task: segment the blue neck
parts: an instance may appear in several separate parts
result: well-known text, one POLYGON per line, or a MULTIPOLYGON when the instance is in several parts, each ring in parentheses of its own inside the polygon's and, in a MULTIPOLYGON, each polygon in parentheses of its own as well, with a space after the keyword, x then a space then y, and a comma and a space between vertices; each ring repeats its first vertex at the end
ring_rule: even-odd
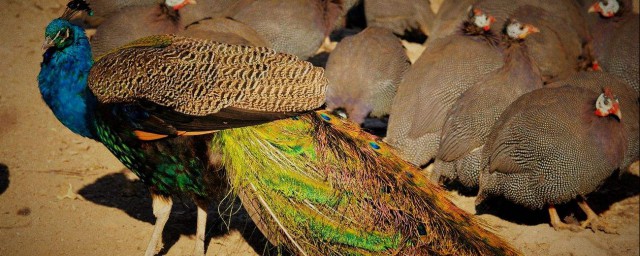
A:
POLYGON ((70 45, 61 49, 54 46, 48 49, 44 54, 40 72, 38 76, 39 88, 43 98, 60 122, 74 132, 85 137, 94 138, 94 126, 93 122, 95 109, 97 102, 95 97, 87 86, 87 79, 91 67, 93 63, 90 45, 88 40, 82 28, 73 25, 71 29, 73 33, 73 43, 70 45))

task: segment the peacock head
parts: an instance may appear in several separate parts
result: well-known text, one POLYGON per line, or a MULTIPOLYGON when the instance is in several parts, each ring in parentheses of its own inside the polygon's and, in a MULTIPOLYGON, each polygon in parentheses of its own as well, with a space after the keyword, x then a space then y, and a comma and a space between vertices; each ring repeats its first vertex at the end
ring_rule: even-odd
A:
POLYGON ((196 4, 196 0, 165 0, 164 4, 171 8, 176 11, 177 11, 182 8, 189 4, 196 4))
POLYGON ((59 49, 62 49, 72 44, 74 40, 75 30, 77 26, 71 24, 69 21, 75 14, 81 11, 87 12, 91 16, 94 12, 90 9, 88 4, 83 0, 73 0, 68 3, 65 11, 61 17, 50 22, 45 31, 45 41, 42 47, 44 49, 55 47, 59 49))
POLYGON ((620 121, 621 119, 621 112, 619 103, 618 99, 612 92, 610 88, 604 87, 604 92, 600 95, 596 101, 596 108, 595 113, 597 116, 604 117, 611 115, 616 115, 620 121))
POLYGON ((616 15, 620 9, 620 5, 618 1, 616 0, 603 0, 595 3, 590 7, 588 11, 589 13, 593 13, 595 12, 600 13, 600 15, 606 18, 608 18, 612 17, 616 15))
POLYGON ((42 48, 46 49, 54 47, 61 49, 65 48, 73 43, 72 25, 69 21, 62 19, 56 19, 50 22, 45 31, 45 41, 42 48))
POLYGON ((529 34, 540 32, 540 30, 534 26, 529 24, 523 24, 513 19, 509 19, 511 20, 508 20, 505 27, 504 32, 510 39, 517 40, 522 40, 526 38, 529 34))
POLYGON ((479 9, 475 8, 473 8, 470 14, 470 18, 474 25, 478 27, 483 29, 484 31, 488 31, 491 29, 491 25, 495 22, 495 18, 494 17, 483 12, 479 9))

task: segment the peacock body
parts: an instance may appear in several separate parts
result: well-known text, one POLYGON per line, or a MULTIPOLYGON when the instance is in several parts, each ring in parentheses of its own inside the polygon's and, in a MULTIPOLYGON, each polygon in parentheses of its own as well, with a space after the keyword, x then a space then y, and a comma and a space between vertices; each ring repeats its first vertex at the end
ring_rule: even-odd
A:
POLYGON ((145 255, 154 255, 171 208, 171 194, 187 194, 198 204, 198 224, 194 254, 203 256, 207 200, 222 194, 230 184, 269 241, 303 255, 351 254, 516 255, 516 251, 450 202, 442 191, 428 182, 418 169, 397 157, 393 150, 377 138, 362 131, 354 124, 322 111, 311 111, 322 105, 327 82, 322 70, 291 55, 277 53, 267 48, 225 45, 203 40, 169 36, 154 36, 140 39, 92 61, 90 46, 83 29, 66 21, 75 11, 88 9, 83 0, 72 0, 63 18, 52 21, 46 29, 45 51, 38 80, 43 98, 60 121, 74 132, 102 143, 123 163, 151 188, 156 225, 145 255))

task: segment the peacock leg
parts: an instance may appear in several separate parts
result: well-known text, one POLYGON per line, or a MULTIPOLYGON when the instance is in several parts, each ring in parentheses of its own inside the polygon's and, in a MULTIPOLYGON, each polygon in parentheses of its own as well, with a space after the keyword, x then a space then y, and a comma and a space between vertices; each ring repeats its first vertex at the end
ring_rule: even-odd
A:
POLYGON ((207 214, 207 207, 202 206, 197 203, 197 222, 196 239, 195 246, 193 252, 193 256, 205 256, 205 250, 204 246, 207 214))
POLYGON ((169 218, 172 206, 172 201, 171 197, 168 197, 157 194, 152 191, 151 193, 152 201, 153 214, 155 215, 156 219, 152 236, 145 253, 145 256, 154 256, 159 249, 162 236, 162 232, 166 223, 169 218))
POLYGON ((550 220, 551 224, 556 231, 564 229, 567 229, 575 232, 581 230, 579 226, 567 224, 567 223, 562 222, 560 218, 554 205, 553 204, 549 204, 548 209, 550 217, 550 220))
POLYGON ((587 220, 581 223, 581 227, 584 228, 590 227, 592 231, 596 232, 598 230, 602 231, 606 233, 616 233, 616 231, 608 226, 608 224, 601 220, 600 220, 598 215, 590 208, 585 199, 581 196, 578 196, 577 202, 580 207, 587 216, 587 220))

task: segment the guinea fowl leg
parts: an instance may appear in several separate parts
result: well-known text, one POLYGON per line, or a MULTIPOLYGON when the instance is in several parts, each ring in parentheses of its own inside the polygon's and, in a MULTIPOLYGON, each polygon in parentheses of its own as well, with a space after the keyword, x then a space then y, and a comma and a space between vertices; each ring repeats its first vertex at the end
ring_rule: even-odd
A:
POLYGON ((581 223, 581 227, 584 228, 590 227, 595 233, 598 230, 602 231, 606 233, 617 233, 613 229, 609 228, 607 224, 599 219, 599 217, 588 205, 585 199, 579 196, 577 202, 580 207, 587 216, 587 220, 581 223))
POLYGON ((549 212, 551 225, 555 228, 553 229, 557 230, 568 229, 575 232, 581 230, 579 226, 567 224, 561 221, 559 216, 554 205, 553 204, 549 204, 548 210, 549 212))
POLYGON ((205 256, 205 250, 204 246, 207 214, 207 207, 197 204, 197 221, 196 240, 193 252, 193 256, 205 256))
POLYGON ((145 252, 145 256, 153 256, 155 255, 160 244, 163 230, 166 223, 169 218, 172 206, 172 201, 171 197, 167 197, 157 194, 151 191, 153 213, 156 218, 154 229, 151 239, 145 252))

